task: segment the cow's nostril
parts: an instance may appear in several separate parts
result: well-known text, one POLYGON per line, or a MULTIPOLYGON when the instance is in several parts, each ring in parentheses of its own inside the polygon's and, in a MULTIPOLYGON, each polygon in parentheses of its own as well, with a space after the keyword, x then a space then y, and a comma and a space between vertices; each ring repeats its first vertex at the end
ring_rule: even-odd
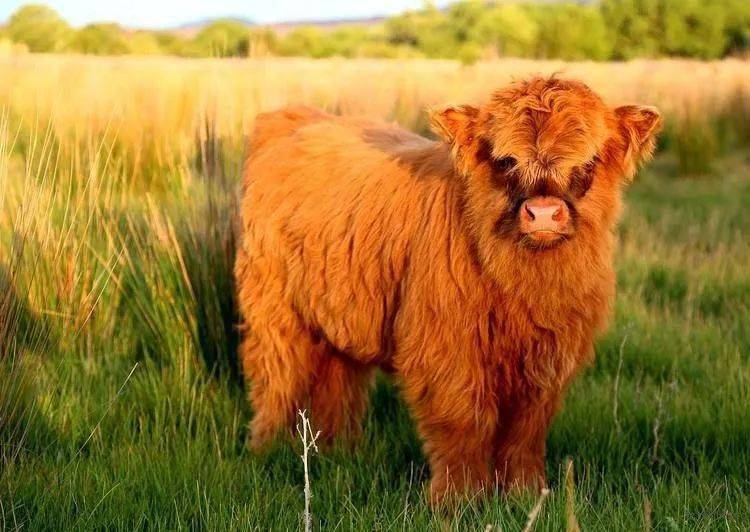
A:
POLYGON ((533 211, 528 204, 529 203, 524 203, 524 208, 530 220, 535 220, 535 216, 533 211))
POLYGON ((562 221, 563 217, 563 211, 562 207, 558 207, 554 212, 552 215, 552 220, 557 221, 562 221))

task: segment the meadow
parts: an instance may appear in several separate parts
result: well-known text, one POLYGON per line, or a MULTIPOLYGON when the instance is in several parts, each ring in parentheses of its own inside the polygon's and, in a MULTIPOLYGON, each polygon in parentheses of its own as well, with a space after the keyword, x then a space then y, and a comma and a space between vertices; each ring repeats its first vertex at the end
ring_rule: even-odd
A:
MULTIPOLYGON (((533 73, 572 76, 587 82, 611 103, 644 102, 662 108, 667 124, 654 162, 630 185, 617 240, 618 299, 610 330, 597 342, 595 363, 577 380, 551 432, 547 465, 551 491, 537 516, 535 530, 746 530, 750 524, 750 158, 750 63, 744 61, 699 62, 671 60, 610 63, 504 60, 464 66, 452 61, 252 59, 98 58, 67 55, 0 56, 0 340, 0 528, 5 529, 301 529, 303 474, 299 442, 281 444, 265 455, 255 456, 246 449, 246 425, 251 416, 235 361, 237 336, 232 277, 238 183, 247 134, 257 113, 291 103, 309 103, 338 113, 374 115, 426 134, 425 106, 442 103, 478 101, 507 81, 533 73)), ((536 499, 530 496, 468 501, 451 514, 430 511, 423 490, 428 473, 413 426, 393 384, 381 377, 374 391, 362 441, 354 452, 338 449, 311 456, 312 507, 315 529, 396 529, 523 530, 536 499)))

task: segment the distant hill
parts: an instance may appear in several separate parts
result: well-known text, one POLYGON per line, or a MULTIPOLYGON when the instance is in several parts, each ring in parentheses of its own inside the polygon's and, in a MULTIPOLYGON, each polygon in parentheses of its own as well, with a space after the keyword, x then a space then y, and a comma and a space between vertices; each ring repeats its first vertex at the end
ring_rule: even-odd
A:
POLYGON ((331 19, 323 20, 303 20, 289 21, 266 24, 259 24, 250 19, 243 17, 228 17, 208 18, 184 24, 168 30, 186 37, 191 37, 198 33, 202 28, 214 22, 221 20, 228 20, 246 25, 249 27, 263 27, 273 29, 278 35, 283 35, 301 27, 315 27, 326 31, 330 31, 344 26, 349 27, 353 26, 362 27, 366 27, 380 24, 386 20, 387 16, 377 16, 373 17, 331 19))
POLYGON ((306 27, 311 26, 330 31, 344 26, 349 27, 355 26, 360 27, 368 27, 382 23, 389 17, 381 16, 358 18, 347 18, 327 20, 307 20, 293 21, 264 25, 272 29, 278 34, 283 35, 300 27, 306 27))
MULTIPOLYGON (((327 31, 335 30, 341 27, 367 27, 381 24, 393 15, 381 16, 340 18, 332 19, 318 19, 294 20, 265 24, 260 24, 248 18, 239 16, 217 17, 207 18, 184 24, 170 30, 189 37, 193 36, 207 25, 219 20, 229 20, 241 23, 251 27, 264 27, 272 29, 279 35, 283 35, 301 27, 315 27, 327 31)), ((566 0, 531 0, 540 3, 552 3, 561 2, 566 0)), ((447 12, 453 2, 448 2, 446 6, 438 7, 440 11, 447 12)), ((576 0, 580 4, 591 4, 597 0, 576 0)), ((486 0, 487 6, 495 4, 499 0, 486 0)))
POLYGON ((200 31, 204 27, 214 22, 222 20, 226 20, 246 25, 250 27, 256 26, 255 22, 249 18, 238 16, 229 16, 225 17, 218 17, 206 18, 186 23, 172 28, 168 28, 167 30, 186 37, 192 37, 200 31))
POLYGON ((184 30, 199 29, 213 22, 220 20, 227 20, 244 24, 250 26, 254 26, 255 22, 250 18, 238 16, 227 16, 225 17, 216 17, 206 18, 180 25, 172 29, 179 30, 184 30))

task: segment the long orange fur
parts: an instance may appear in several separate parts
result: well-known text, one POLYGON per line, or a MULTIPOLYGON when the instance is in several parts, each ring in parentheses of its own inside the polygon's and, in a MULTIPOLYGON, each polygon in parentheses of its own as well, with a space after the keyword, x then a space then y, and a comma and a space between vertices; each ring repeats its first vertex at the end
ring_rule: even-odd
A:
POLYGON ((638 164, 650 155, 661 118, 654 109, 636 106, 609 108, 583 84, 569 80, 536 78, 498 90, 482 107, 460 106, 433 111, 431 124, 442 140, 432 141, 389 124, 362 119, 337 117, 302 106, 258 116, 244 170, 244 194, 241 207, 243 233, 236 264, 243 337, 239 354, 254 410, 251 426, 251 445, 262 448, 283 428, 292 427, 296 408, 310 407, 314 424, 327 439, 358 434, 375 367, 395 375, 416 423, 431 470, 430 495, 435 502, 452 493, 472 492, 497 485, 502 489, 544 486, 545 433, 570 381, 592 357, 594 336, 605 327, 614 295, 613 232, 620 206, 621 185, 632 177, 638 164), (576 202, 576 232, 561 244, 543 249, 525 245, 511 234, 497 234, 497 219, 512 210, 510 194, 494 163, 511 156, 518 190, 570 190, 581 168, 592 168, 591 182, 576 202))

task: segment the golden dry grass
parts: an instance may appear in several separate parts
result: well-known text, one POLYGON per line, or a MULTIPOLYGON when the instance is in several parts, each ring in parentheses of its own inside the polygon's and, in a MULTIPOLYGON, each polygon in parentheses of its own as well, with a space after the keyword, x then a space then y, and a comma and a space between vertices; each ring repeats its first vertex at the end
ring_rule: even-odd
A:
POLYGON ((669 115, 690 108, 715 109, 740 89, 750 90, 750 62, 738 60, 703 62, 683 60, 642 60, 625 63, 567 63, 559 61, 503 60, 479 63, 468 67, 452 61, 326 60, 291 59, 191 60, 160 57, 151 58, 19 55, 0 57, 0 108, 7 108, 27 123, 52 124, 56 137, 62 141, 114 130, 120 142, 137 156, 150 144, 157 160, 176 154, 184 156, 193 149, 196 132, 206 116, 211 118, 220 137, 238 140, 248 131, 257 113, 292 103, 305 103, 349 114, 359 114, 396 119, 411 127, 422 125, 420 114, 426 105, 482 100, 495 88, 510 81, 533 74, 570 76, 585 81, 612 103, 635 102, 657 105, 669 115))

